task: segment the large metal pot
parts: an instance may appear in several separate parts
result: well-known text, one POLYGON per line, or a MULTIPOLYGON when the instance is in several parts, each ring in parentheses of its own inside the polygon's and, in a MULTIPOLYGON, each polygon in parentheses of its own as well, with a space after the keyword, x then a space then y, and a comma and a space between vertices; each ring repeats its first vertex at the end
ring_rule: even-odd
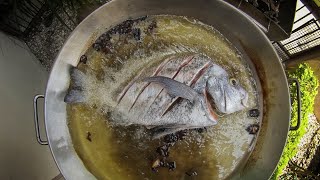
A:
MULTIPOLYGON (((289 128, 290 110, 289 94, 286 76, 276 53, 269 41, 260 29, 239 11, 225 2, 218 0, 113 0, 96 10, 83 21, 73 32, 63 47, 58 56, 50 75, 45 96, 45 122, 47 137, 53 156, 61 172, 66 179, 96 179, 85 167, 75 151, 72 142, 67 124, 66 109, 66 105, 63 100, 69 85, 69 68, 78 64, 79 58, 93 42, 93 41, 107 29, 130 18, 135 18, 145 15, 168 14, 192 17, 214 27, 230 40, 242 53, 247 55, 247 60, 259 78, 261 83, 261 94, 263 94, 263 121, 256 145, 251 155, 245 163, 234 174, 233 178, 250 179, 268 179, 274 170, 280 157, 285 144, 289 128)), ((37 133, 38 140, 43 144, 48 144, 41 140, 39 133, 37 133)), ((42 97, 38 95, 35 99, 35 106, 37 98, 42 97)))

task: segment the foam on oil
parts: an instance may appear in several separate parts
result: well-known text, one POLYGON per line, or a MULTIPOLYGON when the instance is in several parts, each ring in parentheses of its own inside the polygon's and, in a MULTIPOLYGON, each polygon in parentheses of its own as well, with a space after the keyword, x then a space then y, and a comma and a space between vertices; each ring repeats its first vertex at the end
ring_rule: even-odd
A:
POLYGON ((71 104, 67 106, 69 128, 75 149, 89 171, 99 179, 214 179, 223 179, 229 176, 243 159, 250 151, 250 146, 255 137, 246 132, 246 128, 251 124, 258 123, 256 118, 248 118, 247 111, 251 108, 258 108, 258 100, 255 83, 249 68, 235 48, 216 30, 195 20, 183 17, 169 16, 151 16, 146 19, 134 24, 134 28, 141 29, 141 39, 137 41, 125 35, 116 33, 111 36, 111 41, 114 45, 108 54, 89 48, 86 53, 88 61, 86 65, 78 65, 88 76, 85 87, 90 90, 85 95, 88 100, 87 104, 71 104), (185 140, 179 141, 171 148, 168 159, 176 162, 177 167, 173 172, 161 167, 157 173, 151 171, 151 164, 157 157, 156 148, 164 144, 162 139, 152 141, 150 133, 144 127, 134 126, 125 127, 113 126, 111 121, 105 115, 116 106, 117 96, 121 91, 135 76, 143 67, 154 67, 167 57, 176 53, 196 53, 204 54, 212 59, 217 64, 221 66, 229 73, 230 77, 236 78, 249 94, 248 109, 232 114, 221 117, 217 125, 202 133, 192 130, 188 132, 185 140), (145 31, 151 23, 157 23, 151 34, 145 31), (185 173, 191 170, 197 172, 197 176, 191 178, 185 173), (93 91, 100 88, 99 92, 93 91))

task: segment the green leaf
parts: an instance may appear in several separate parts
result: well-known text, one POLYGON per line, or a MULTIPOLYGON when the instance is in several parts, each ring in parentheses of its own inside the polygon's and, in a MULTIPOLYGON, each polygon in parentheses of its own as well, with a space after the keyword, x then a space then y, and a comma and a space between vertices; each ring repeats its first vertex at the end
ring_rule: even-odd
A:
MULTIPOLYGON (((314 100, 317 93, 317 89, 319 85, 319 82, 317 78, 314 74, 309 65, 305 63, 301 63, 297 69, 292 72, 288 72, 288 77, 293 78, 297 78, 300 83, 301 99, 301 121, 300 128, 296 131, 289 131, 287 142, 284 148, 282 156, 274 173, 271 179, 279 179, 282 172, 287 165, 290 160, 296 155, 297 151, 297 147, 301 139, 306 132, 306 128, 308 124, 308 116, 313 113, 314 100)), ((296 113, 298 108, 297 104, 296 93, 296 85, 292 85, 290 88, 291 102, 292 107, 291 118, 291 124, 295 125, 298 117, 296 113)))

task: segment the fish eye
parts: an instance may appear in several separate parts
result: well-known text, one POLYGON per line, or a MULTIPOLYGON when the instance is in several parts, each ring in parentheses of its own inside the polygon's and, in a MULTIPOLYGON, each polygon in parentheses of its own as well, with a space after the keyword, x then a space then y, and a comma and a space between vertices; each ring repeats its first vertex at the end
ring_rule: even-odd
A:
POLYGON ((230 80, 229 80, 231 85, 235 86, 236 84, 237 86, 238 82, 235 78, 230 78, 230 80))

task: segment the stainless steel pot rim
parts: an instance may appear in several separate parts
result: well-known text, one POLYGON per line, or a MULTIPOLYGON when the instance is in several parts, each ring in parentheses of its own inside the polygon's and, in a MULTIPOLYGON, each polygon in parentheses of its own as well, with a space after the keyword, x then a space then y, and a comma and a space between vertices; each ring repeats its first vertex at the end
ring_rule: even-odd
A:
POLYGON ((229 39, 236 39, 238 46, 240 44, 253 61, 254 66, 262 66, 257 71, 263 83, 263 86, 267 92, 264 103, 267 102, 267 111, 264 112, 264 132, 259 137, 258 144, 243 171, 234 178, 244 178, 249 179, 259 177, 259 179, 267 179, 273 171, 279 159, 286 140, 289 124, 290 105, 286 78, 278 57, 271 44, 261 30, 236 9, 227 3, 220 0, 198 0, 196 4, 193 0, 165 0, 161 1, 153 0, 113 0, 96 10, 83 21, 73 32, 68 39, 59 53, 50 75, 47 86, 45 104, 45 120, 47 136, 52 153, 59 168, 66 179, 96 179, 85 167, 81 160, 76 153, 73 147, 66 120, 66 106, 63 99, 69 84, 69 68, 78 64, 79 58, 99 35, 103 33, 104 30, 127 19, 154 14, 167 14, 189 16, 197 19, 216 28, 225 35, 229 39), (263 72, 265 77, 261 77, 263 72))

